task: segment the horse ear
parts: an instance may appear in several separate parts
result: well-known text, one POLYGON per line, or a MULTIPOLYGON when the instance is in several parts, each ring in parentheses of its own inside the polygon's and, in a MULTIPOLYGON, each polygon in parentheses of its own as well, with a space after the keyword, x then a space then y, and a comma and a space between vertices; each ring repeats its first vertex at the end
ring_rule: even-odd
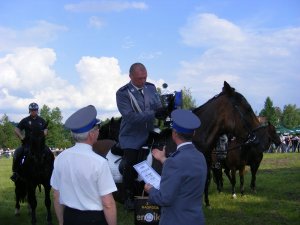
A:
POLYGON ((224 83, 224 87, 223 85, 222 91, 231 95, 235 90, 235 89, 230 86, 225 80, 224 83))

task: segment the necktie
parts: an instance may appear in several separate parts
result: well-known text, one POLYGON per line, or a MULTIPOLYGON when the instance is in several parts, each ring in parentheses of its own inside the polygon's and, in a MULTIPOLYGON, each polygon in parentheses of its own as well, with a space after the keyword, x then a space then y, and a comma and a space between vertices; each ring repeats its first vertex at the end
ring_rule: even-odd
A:
POLYGON ((138 89, 138 90, 143 97, 144 97, 143 91, 142 87, 141 89, 138 89))

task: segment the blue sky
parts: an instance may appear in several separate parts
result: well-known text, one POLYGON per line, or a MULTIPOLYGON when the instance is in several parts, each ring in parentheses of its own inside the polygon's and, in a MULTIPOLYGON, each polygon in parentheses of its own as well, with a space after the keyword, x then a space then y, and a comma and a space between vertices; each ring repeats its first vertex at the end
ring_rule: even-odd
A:
POLYGON ((133 62, 143 62, 148 70, 148 80, 159 86, 164 82, 168 83, 170 91, 179 90, 185 87, 190 89, 197 105, 201 105, 221 91, 224 80, 246 97, 254 110, 258 112, 263 108, 265 100, 269 95, 275 105, 282 109, 285 104, 300 104, 299 89, 300 79, 300 0, 255 0, 251 1, 223 0, 188 0, 176 1, 172 0, 128 1, 100 0, 94 1, 62 0, 58 1, 48 0, 12 0, 0 1, 0 117, 5 113, 12 121, 18 121, 27 114, 27 107, 30 102, 36 102, 41 106, 45 104, 51 108, 60 107, 65 121, 70 114, 79 108, 91 104, 97 106, 99 117, 103 119, 119 115, 115 101, 115 93, 119 87, 128 82, 128 69, 133 62))

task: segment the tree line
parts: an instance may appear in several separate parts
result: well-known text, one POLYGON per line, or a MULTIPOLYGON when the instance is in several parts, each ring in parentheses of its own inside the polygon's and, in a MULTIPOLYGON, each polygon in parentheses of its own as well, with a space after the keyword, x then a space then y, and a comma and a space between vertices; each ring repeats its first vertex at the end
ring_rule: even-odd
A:
POLYGON ((271 123, 275 126, 281 125, 289 129, 291 129, 300 126, 300 109, 294 104, 289 104, 284 106, 282 111, 279 106, 278 108, 277 106, 273 106, 273 102, 270 97, 267 97, 264 104, 264 108, 260 111, 259 116, 264 116, 271 123))
MULTIPOLYGON (((48 123, 48 134, 46 140, 46 144, 51 148, 57 148, 62 149, 70 147, 74 144, 69 131, 64 128, 62 121, 63 117, 61 111, 58 107, 51 109, 47 105, 43 105, 43 106, 40 110, 40 116, 44 118, 48 123)), ((300 125, 300 109, 293 105, 289 104, 284 106, 283 111, 279 107, 273 106, 272 100, 268 96, 265 102, 264 107, 260 112, 258 116, 264 116, 270 122, 275 126, 282 125, 288 128, 292 128, 296 127, 300 125)), ((19 140, 16 136, 14 132, 15 127, 17 123, 10 121, 8 116, 5 113, 0 120, 0 148, 8 148, 13 149, 17 148, 20 144, 19 140)), ((188 109, 196 108, 195 99, 193 98, 190 90, 184 87, 183 91, 182 89, 183 108, 188 109)), ((110 118, 103 122, 106 123, 110 118)), ((158 91, 161 93, 161 90, 158 91)))

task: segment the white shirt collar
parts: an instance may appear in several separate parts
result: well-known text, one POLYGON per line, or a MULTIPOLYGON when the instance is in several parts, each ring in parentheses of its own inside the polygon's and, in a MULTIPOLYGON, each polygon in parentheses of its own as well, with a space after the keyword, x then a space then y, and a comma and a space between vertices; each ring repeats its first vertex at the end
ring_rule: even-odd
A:
POLYGON ((142 88, 139 88, 136 86, 131 82, 131 83, 134 87, 136 90, 143 90, 143 86, 142 88))
POLYGON ((192 144, 192 142, 186 142, 179 144, 177 147, 177 149, 185 145, 192 144))

